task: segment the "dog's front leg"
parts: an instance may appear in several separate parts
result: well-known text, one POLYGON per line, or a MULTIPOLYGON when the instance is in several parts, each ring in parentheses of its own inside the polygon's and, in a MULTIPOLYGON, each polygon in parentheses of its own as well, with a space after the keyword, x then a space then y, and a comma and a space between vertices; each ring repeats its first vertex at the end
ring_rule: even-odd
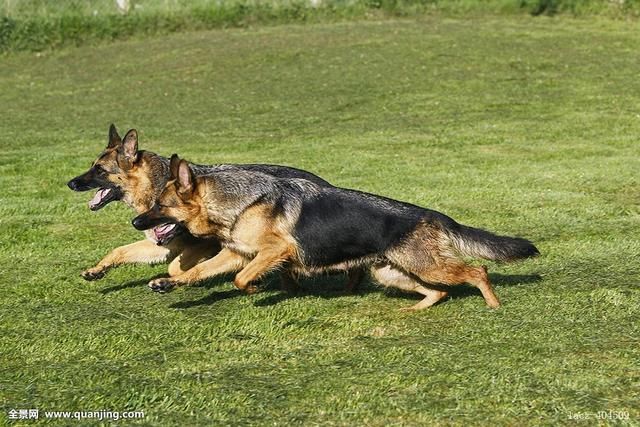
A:
POLYGON ((171 261, 168 270, 169 276, 173 277, 183 274, 198 264, 212 258, 221 251, 221 247, 218 241, 214 240, 202 240, 184 245, 184 248, 180 254, 171 261))
POLYGON ((121 264, 134 263, 159 263, 168 261, 175 255, 170 249, 160 246, 146 239, 141 241, 116 248, 107 255, 95 266, 82 272, 82 277, 87 281, 97 280, 103 277, 108 270, 121 264))
POLYGON ((224 248, 214 257, 200 263, 183 273, 169 278, 161 278, 150 281, 148 285, 154 291, 163 293, 168 291, 177 286, 188 285, 210 277, 239 270, 247 264, 248 260, 243 256, 224 248))
POLYGON ((247 264, 245 268, 235 276, 234 283, 237 288, 249 294, 257 292, 257 288, 250 284, 266 273, 278 267, 288 260, 292 252, 287 244, 277 244, 272 246, 268 246, 259 252, 253 260, 247 264))

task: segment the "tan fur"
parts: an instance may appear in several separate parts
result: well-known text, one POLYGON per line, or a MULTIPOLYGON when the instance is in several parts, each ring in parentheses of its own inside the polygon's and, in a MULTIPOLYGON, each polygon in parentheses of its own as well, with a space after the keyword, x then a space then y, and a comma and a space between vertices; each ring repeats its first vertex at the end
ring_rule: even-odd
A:
POLYGON ((455 285, 467 283, 478 288, 481 292, 487 305, 492 308, 497 308, 500 304, 498 299, 493 290, 488 278, 486 267, 474 267, 467 265, 455 255, 455 249, 452 242, 445 233, 429 224, 421 223, 415 230, 399 247, 393 249, 387 253, 388 258, 403 270, 418 278, 422 282, 434 284, 455 285))
POLYGON ((267 239, 278 240, 273 230, 274 220, 271 218, 270 207, 265 205, 257 205, 249 208, 244 212, 232 227, 227 234, 229 238, 232 250, 246 255, 250 257, 255 256, 265 245, 267 239))
POLYGON ((408 309, 417 310, 429 307, 446 297, 448 292, 429 286, 433 284, 452 285, 466 283, 479 287, 489 307, 496 307, 500 305, 491 287, 485 270, 467 266, 455 256, 455 249, 448 235, 441 230, 428 223, 421 223, 398 245, 386 251, 384 260, 374 257, 344 262, 320 268, 305 266, 292 233, 296 220, 296 216, 274 215, 272 206, 268 204, 257 204, 246 209, 238 218, 226 217, 225 202, 217 192, 214 183, 208 180, 196 181, 182 188, 182 183, 175 181, 168 184, 159 202, 163 206, 161 215, 166 215, 185 223, 193 234, 201 236, 215 236, 221 239, 225 249, 224 257, 215 257, 168 281, 149 283, 153 287, 159 284, 171 286, 190 283, 221 273, 241 270, 234 279, 235 286, 248 293, 254 292, 256 288, 250 284, 269 271, 286 264, 293 271, 303 274, 340 270, 350 270, 367 264, 372 265, 371 274, 381 284, 424 295, 424 299, 408 309))
POLYGON ((188 221, 191 234, 200 238, 221 238, 226 237, 219 234, 219 228, 212 224, 208 217, 204 208, 203 195, 206 195, 206 186, 197 186, 195 191, 190 194, 190 198, 184 202, 183 195, 178 193, 176 189, 175 181, 171 180, 166 185, 162 203, 164 212, 176 219, 176 222, 181 222, 188 221))
POLYGON ((189 285, 204 279, 218 275, 236 271, 240 269, 248 263, 248 258, 224 248, 212 258, 198 264, 183 273, 170 278, 163 278, 152 280, 149 284, 150 287, 160 286, 168 282, 173 286, 189 285))
POLYGON ((159 246, 148 240, 144 240, 134 243, 116 248, 107 255, 94 267, 86 270, 82 273, 82 277, 88 280, 95 280, 103 277, 109 269, 122 264, 131 263, 162 263, 176 255, 171 249, 159 246))
POLYGON ((108 179, 114 184, 121 187, 125 196, 122 201, 139 213, 146 212, 153 204, 155 195, 153 189, 153 184, 149 178, 150 172, 150 166, 146 157, 142 153, 140 160, 134 163, 120 159, 118 155, 118 146, 110 148, 107 148, 97 160, 93 164, 93 166, 99 165, 110 172, 108 179))
MULTIPOLYGON (((197 264, 215 255, 220 250, 220 243, 211 239, 191 239, 178 236, 171 241, 168 248, 157 246, 152 232, 148 231, 146 235, 147 239, 130 245, 126 245, 115 249, 101 260, 96 266, 85 271, 82 276, 89 281, 101 278, 109 269, 121 264, 132 263, 153 263, 170 262, 168 272, 170 276, 180 276, 197 264)), ((125 195, 123 201, 139 214, 145 212, 151 208, 155 201, 154 185, 150 177, 152 173, 150 163, 143 152, 137 162, 125 161, 118 156, 118 145, 107 148, 94 163, 111 172, 108 179, 120 187, 125 195)), ((169 209, 171 213, 188 217, 193 230, 202 237, 211 236, 227 240, 231 239, 231 228, 220 227, 209 219, 203 206, 208 189, 204 186, 196 186, 188 205, 182 204, 179 212, 169 209)), ((242 217, 233 232, 238 234, 233 239, 241 243, 237 250, 246 255, 255 256, 265 244, 251 240, 253 235, 262 235, 271 224, 264 219, 268 216, 265 206, 249 209, 242 217)), ((176 204, 181 195, 175 191, 168 194, 165 202, 169 205, 176 204)), ((297 287, 290 275, 283 283, 284 289, 291 290, 297 287)), ((350 276, 349 287, 353 288, 358 276, 357 272, 350 276)), ((248 286, 240 281, 240 286, 248 286)), ((263 254, 261 260, 267 255, 263 254)))
MULTIPOLYGON (((239 289, 250 294, 257 290, 251 283, 257 280, 271 270, 277 268, 296 257, 295 241, 287 230, 288 225, 282 222, 282 218, 274 218, 269 205, 260 204, 247 208, 234 222, 216 221, 202 215, 205 211, 203 195, 207 189, 203 184, 196 187, 187 201, 183 201, 175 185, 170 183, 159 202, 164 206, 164 213, 179 219, 188 217, 190 232, 196 235, 214 236, 221 239, 225 247, 223 256, 219 255, 170 280, 172 285, 186 285, 213 275, 243 269, 235 276, 234 283, 239 289)), ((156 280, 148 284, 152 287, 168 283, 156 280)), ((208 196, 210 201, 213 190, 209 187, 208 196)))
POLYGON ((154 199, 153 185, 149 177, 144 159, 142 159, 139 165, 135 164, 129 171, 126 171, 126 178, 122 181, 126 183, 126 187, 125 196, 123 200, 127 205, 133 208, 136 212, 141 213, 146 211, 153 205, 154 199))
POLYGON ((425 298, 413 306, 403 309, 406 310, 417 310, 427 308, 433 305, 444 298, 449 294, 445 291, 431 288, 425 286, 417 280, 406 273, 391 265, 382 263, 372 266, 370 271, 373 278, 379 283, 385 286, 394 287, 407 292, 416 292, 425 296, 425 298))
POLYGON ((290 259, 295 250, 282 239, 276 236, 269 239, 265 239, 265 244, 260 249, 256 255, 236 276, 234 280, 235 285, 239 290, 244 290, 248 293, 252 293, 256 290, 254 286, 250 286, 250 283, 260 278, 271 270, 277 268, 290 259))
MULTIPOLYGON (((86 270, 82 274, 83 278, 90 280, 96 280, 104 276, 108 270, 121 264, 136 263, 159 263, 170 262, 168 270, 170 276, 181 274, 203 260, 210 258, 218 252, 220 248, 219 242, 204 240, 198 240, 188 237, 178 236, 171 241, 167 247, 158 246, 151 231, 145 232, 146 239, 135 243, 116 248, 103 258, 96 266, 86 270)), ((150 178, 151 174, 151 168, 150 163, 144 153, 140 153, 140 159, 136 162, 124 161, 118 157, 118 144, 106 149, 93 165, 99 165, 110 172, 109 180, 120 187, 125 195, 123 202, 140 214, 150 209, 155 201, 155 194, 153 184, 150 178)))
POLYGON ((288 262, 298 262, 297 245, 290 232, 292 226, 284 216, 273 217, 271 206, 260 204, 247 209, 236 222, 230 232, 231 249, 253 259, 236 276, 234 283, 237 287, 250 293, 255 291, 255 287, 249 285, 270 271, 279 267, 288 262))
POLYGON ((179 255, 169 264, 168 270, 169 276, 176 276, 182 274, 200 263, 215 256, 220 250, 220 246, 217 241, 207 240, 202 240, 191 243, 186 241, 179 255))
MULTIPOLYGON (((106 179, 121 191, 121 200, 139 214, 146 212, 154 205, 157 194, 165 182, 167 170, 166 160, 153 153, 138 150, 138 132, 134 129, 129 130, 123 140, 118 134, 115 126, 111 125, 109 131, 109 141, 107 147, 93 163, 88 173, 92 172, 94 167, 99 167, 107 172, 106 179)), ((173 238, 167 247, 157 247, 154 232, 146 231, 146 240, 114 249, 94 267, 86 270, 82 275, 86 280, 95 280, 101 278, 109 269, 121 264, 130 263, 146 263, 169 262, 169 276, 180 276, 198 263, 210 258, 220 250, 219 241, 194 238, 191 236, 179 235, 173 238)), ((212 225, 218 229, 217 224, 212 224, 205 212, 200 208, 208 190, 203 186, 204 193, 193 192, 194 201, 190 204, 191 208, 186 211, 195 228, 210 230, 212 225)), ((285 287, 292 290, 296 287, 290 273, 283 282, 285 287)), ((175 178, 179 176, 178 163, 170 164, 171 176, 175 178)), ((242 229, 261 226, 257 224, 242 224, 242 229)), ((257 246, 251 249, 244 248, 255 253, 259 250, 257 246)), ((72 190, 79 191, 71 184, 73 180, 69 184, 72 190)), ((245 237, 240 241, 248 241, 245 237)), ((350 283, 355 280, 351 276, 350 283)), ((181 196, 175 193, 174 197, 181 196)))

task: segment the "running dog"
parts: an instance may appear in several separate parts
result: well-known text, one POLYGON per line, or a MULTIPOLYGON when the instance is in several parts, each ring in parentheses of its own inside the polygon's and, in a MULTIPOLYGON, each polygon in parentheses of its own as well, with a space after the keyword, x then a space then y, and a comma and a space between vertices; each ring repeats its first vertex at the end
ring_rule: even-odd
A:
MULTIPOLYGON (((75 191, 86 191, 97 188, 97 192, 88 204, 91 211, 97 211, 113 201, 122 201, 135 210, 139 214, 150 209, 170 178, 168 159, 152 152, 138 149, 138 135, 135 129, 128 130, 123 140, 119 135, 115 126, 111 123, 107 146, 86 172, 68 181, 68 187, 75 191)), ((151 230, 145 231, 146 239, 114 249, 95 266, 84 271, 81 276, 88 281, 100 279, 112 268, 122 264, 133 263, 157 263, 170 262, 168 270, 170 276, 179 275, 206 259, 210 258, 220 251, 220 244, 216 238, 198 238, 191 235, 182 227, 171 226, 159 226, 151 230)), ((302 178, 321 186, 331 186, 327 181, 309 172, 289 167, 259 164, 231 165, 218 164, 209 166, 192 165, 195 176, 211 173, 238 169, 248 173, 255 171, 278 177, 302 178)), ((350 274, 347 286, 347 291, 353 291, 363 276, 363 271, 354 271, 350 274)), ((283 276, 285 287, 292 291, 296 284, 291 276, 283 276)))
POLYGON ((247 171, 239 168, 213 171, 205 175, 196 173, 197 168, 174 155, 170 163, 171 177, 152 209, 131 221, 136 229, 145 230, 159 227, 172 231, 179 226, 186 227, 192 235, 205 239, 214 238, 221 242, 223 249, 214 257, 181 274, 151 281, 148 286, 161 292, 220 274, 239 271, 233 280, 236 287, 249 293, 256 291, 252 283, 269 271, 283 266, 299 274, 307 275, 331 271, 347 271, 355 268, 370 267, 371 274, 381 284, 423 294, 425 298, 408 309, 417 310, 431 306, 446 296, 447 291, 435 289, 432 285, 454 285, 467 283, 479 289, 489 307, 498 308, 499 302, 488 279, 486 267, 475 267, 463 262, 462 255, 492 260, 509 261, 536 256, 540 253, 530 241, 520 238, 502 236, 460 224, 444 214, 407 203, 359 191, 319 185, 306 179, 280 178, 254 171, 247 171))

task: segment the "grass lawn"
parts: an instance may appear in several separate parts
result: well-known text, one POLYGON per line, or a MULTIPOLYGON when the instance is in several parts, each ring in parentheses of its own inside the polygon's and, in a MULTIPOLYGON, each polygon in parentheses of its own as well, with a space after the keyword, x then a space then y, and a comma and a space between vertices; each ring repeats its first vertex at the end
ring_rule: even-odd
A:
MULTIPOLYGON (((187 33, 41 53, 18 53, 0 59, 0 423, 21 424, 7 419, 10 408, 49 411, 145 411, 144 425, 174 425, 593 425, 598 411, 628 412, 627 425, 640 425, 640 80, 638 76, 639 23, 596 19, 485 17, 465 19, 430 18, 187 33), (502 308, 490 311, 477 291, 460 287, 448 301, 417 314, 398 311, 419 298, 367 284, 359 295, 343 295, 344 277, 331 276, 305 281, 303 295, 291 297, 278 291, 277 277, 267 279, 264 292, 246 297, 235 290, 228 277, 158 296, 144 286, 150 278, 166 272, 166 266, 126 266, 112 271, 100 282, 86 283, 79 275, 113 248, 142 238, 129 224, 134 213, 120 203, 93 214, 86 207, 91 195, 70 192, 65 182, 86 169, 106 143, 108 123, 139 129, 141 147, 167 155, 176 152, 199 163, 260 162, 292 165, 318 173, 335 184, 374 192, 441 211, 463 223, 534 240, 542 257, 511 265, 488 265, 502 308)), ((92 420, 66 421, 59 425, 89 425, 92 420)))

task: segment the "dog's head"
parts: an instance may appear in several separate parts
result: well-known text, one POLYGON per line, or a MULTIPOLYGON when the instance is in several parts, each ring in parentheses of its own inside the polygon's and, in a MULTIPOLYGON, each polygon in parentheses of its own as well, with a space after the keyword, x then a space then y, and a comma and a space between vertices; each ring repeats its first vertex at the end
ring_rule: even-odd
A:
POLYGON ((180 159, 175 153, 171 158, 170 164, 171 176, 164 189, 151 209, 133 219, 132 224, 137 230, 145 230, 153 228, 156 239, 161 242, 171 238, 180 225, 186 227, 192 235, 199 237, 210 237, 212 233, 200 186, 205 185, 195 177, 187 161, 180 159))
POLYGON ((138 151, 138 135, 135 129, 128 130, 123 140, 119 135, 114 125, 112 123, 109 129, 109 138, 107 146, 86 172, 74 178, 67 183, 68 187, 75 191, 87 191, 94 188, 99 189, 89 203, 90 209, 94 211, 101 209, 112 201, 123 200, 132 206, 140 205, 142 201, 153 198, 155 192, 150 179, 150 171, 143 170, 148 166, 141 161, 142 153, 138 151))

